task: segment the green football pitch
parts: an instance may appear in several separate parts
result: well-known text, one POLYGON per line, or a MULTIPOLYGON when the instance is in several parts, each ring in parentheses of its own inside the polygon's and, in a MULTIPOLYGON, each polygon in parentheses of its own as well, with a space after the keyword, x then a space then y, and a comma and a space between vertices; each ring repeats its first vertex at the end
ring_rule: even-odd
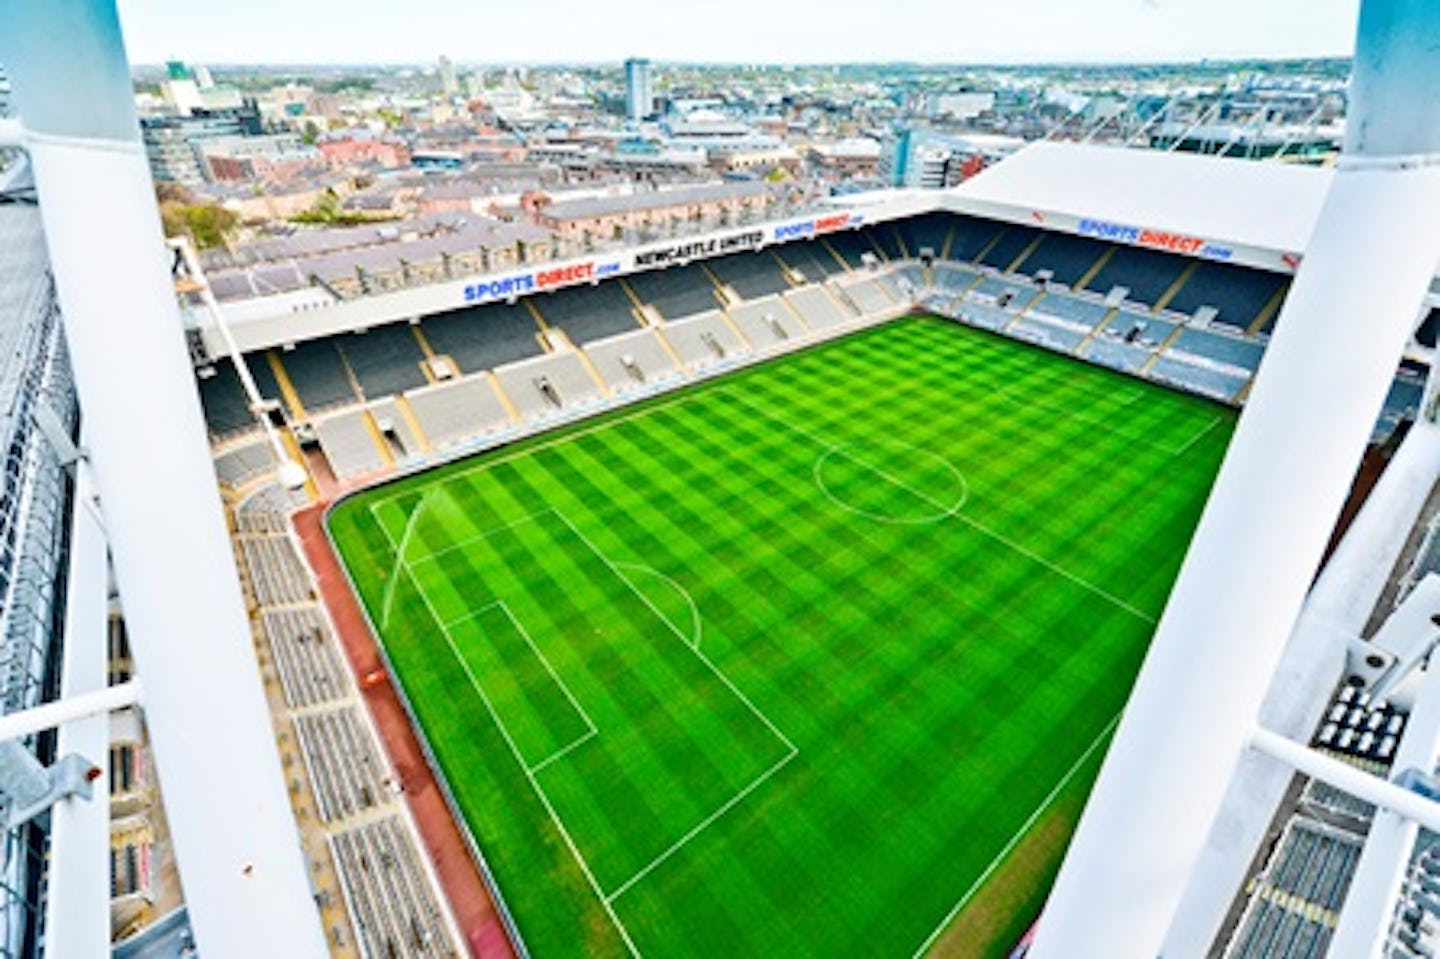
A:
POLYGON ((932 949, 959 956, 1003 955, 1038 911, 1150 637, 1232 430, 1233 415, 1214 405, 940 320, 917 318, 892 323, 347 498, 332 510, 328 525, 448 786, 533 956, 908 957, 932 949))

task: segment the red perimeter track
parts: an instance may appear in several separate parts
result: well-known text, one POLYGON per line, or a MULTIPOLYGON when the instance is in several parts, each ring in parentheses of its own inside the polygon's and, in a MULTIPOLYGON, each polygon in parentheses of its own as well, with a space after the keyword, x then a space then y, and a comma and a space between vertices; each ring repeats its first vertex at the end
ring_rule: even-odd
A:
MULTIPOLYGON (((367 688, 361 683, 360 694, 369 710, 400 781, 429 856, 455 918, 468 944, 470 954, 478 959, 516 959, 517 953, 510 941, 495 904, 429 766, 392 679, 367 688)), ((324 503, 295 513, 293 521, 346 654, 357 678, 385 668, 371 631, 323 528, 324 503)))

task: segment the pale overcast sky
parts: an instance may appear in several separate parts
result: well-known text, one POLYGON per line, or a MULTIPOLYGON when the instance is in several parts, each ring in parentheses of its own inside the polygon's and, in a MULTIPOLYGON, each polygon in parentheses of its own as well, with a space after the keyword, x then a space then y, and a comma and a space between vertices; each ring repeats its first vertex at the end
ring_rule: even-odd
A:
POLYGON ((1347 55, 1352 49, 1359 0, 835 0, 299 0, 117 0, 132 62, 155 63, 173 57, 200 63, 301 63, 430 62, 445 53, 459 63, 615 61, 633 55, 662 61, 815 62, 905 60, 928 62, 1144 61, 1261 56, 1347 55))

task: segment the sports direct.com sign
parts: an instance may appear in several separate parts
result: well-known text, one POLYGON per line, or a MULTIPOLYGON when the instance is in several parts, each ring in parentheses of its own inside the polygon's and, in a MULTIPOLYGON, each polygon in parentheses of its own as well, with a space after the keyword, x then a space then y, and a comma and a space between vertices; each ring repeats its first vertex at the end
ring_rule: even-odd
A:
POLYGON ((490 302, 600 279, 620 272, 621 266, 618 261, 588 261, 561 266, 540 268, 469 283, 464 289, 464 300, 468 305, 490 302))
POLYGON ((1234 254, 1233 249, 1214 243, 1203 238, 1169 231, 1142 228, 1134 226, 1090 219, 1080 219, 1077 229, 1080 234, 1103 240, 1160 250, 1168 252, 1217 260, 1230 260, 1234 254))

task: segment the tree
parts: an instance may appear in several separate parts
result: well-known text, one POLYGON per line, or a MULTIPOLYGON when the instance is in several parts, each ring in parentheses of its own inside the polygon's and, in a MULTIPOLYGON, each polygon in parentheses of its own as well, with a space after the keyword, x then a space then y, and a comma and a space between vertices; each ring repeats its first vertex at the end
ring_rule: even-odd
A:
MULTIPOLYGON (((166 236, 188 236, 198 249, 207 249, 224 245, 226 240, 236 229, 239 219, 237 214, 217 204, 188 202, 178 199, 162 199, 160 206, 162 225, 166 236)), ((184 195, 190 196, 187 190, 184 195)))

